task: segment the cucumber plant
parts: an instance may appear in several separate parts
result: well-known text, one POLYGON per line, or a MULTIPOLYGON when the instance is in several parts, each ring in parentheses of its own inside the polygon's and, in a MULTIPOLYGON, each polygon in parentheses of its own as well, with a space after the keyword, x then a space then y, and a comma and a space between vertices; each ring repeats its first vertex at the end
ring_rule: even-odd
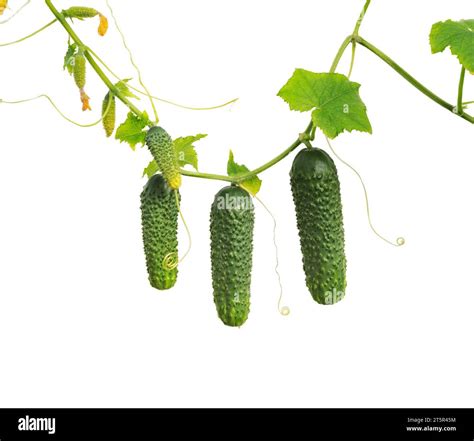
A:
MULTIPOLYGON (((78 123, 65 116, 48 96, 43 95, 64 118, 75 124, 87 127, 102 124, 107 137, 111 136, 135 149, 137 145, 147 145, 153 158, 144 171, 148 181, 141 195, 142 227, 147 270, 151 286, 160 290, 169 289, 176 283, 178 268, 178 218, 180 214, 182 176, 228 182, 228 186, 217 193, 211 206, 210 224, 212 279, 215 303, 219 317, 225 325, 239 327, 246 322, 250 309, 250 298, 254 223, 255 215, 252 199, 259 200, 257 195, 262 183, 259 176, 299 148, 290 171, 290 183, 293 194, 307 286, 314 300, 319 304, 332 305, 343 299, 346 291, 346 264, 341 194, 336 166, 329 154, 314 145, 318 130, 332 149, 330 142, 343 132, 359 131, 371 134, 372 128, 365 104, 360 95, 361 84, 350 80, 358 46, 367 49, 428 98, 468 123, 474 124, 474 116, 467 111, 474 102, 464 100, 464 85, 468 74, 474 74, 474 19, 457 21, 449 20, 438 22, 432 26, 429 38, 432 54, 440 53, 449 48, 460 64, 460 72, 456 101, 453 105, 429 89, 385 53, 360 35, 360 29, 372 0, 366 0, 353 30, 343 41, 328 72, 312 72, 298 67, 278 93, 292 111, 310 112, 309 124, 288 147, 271 160, 253 170, 235 162, 233 152, 228 153, 227 176, 199 171, 195 144, 207 135, 203 134, 172 138, 159 120, 155 102, 163 102, 194 110, 209 110, 225 106, 237 100, 213 107, 191 108, 152 95, 145 84, 111 8, 107 0, 110 12, 137 74, 139 85, 133 86, 129 79, 120 77, 78 36, 73 27, 77 22, 99 17, 98 35, 105 36, 109 27, 106 15, 88 6, 73 6, 60 12, 50 0, 43 0, 54 18, 41 28, 18 40, 1 44, 0 47, 23 42, 58 22, 69 37, 63 68, 72 76, 79 91, 83 110, 90 111, 93 106, 85 91, 87 68, 96 73, 106 87, 99 120, 90 124, 78 123), (341 58, 350 46, 352 50, 349 74, 337 72, 341 58), (153 117, 137 106, 138 94, 149 99, 153 117), (116 110, 118 105, 126 106, 128 113, 125 121, 116 127, 116 110)), ((7 6, 7 0, 0 0, 0 15, 5 13, 7 6)), ((0 100, 0 103, 19 103, 31 100, 13 101, 0 100)), ((402 245, 405 241, 400 237, 394 245, 402 245)))

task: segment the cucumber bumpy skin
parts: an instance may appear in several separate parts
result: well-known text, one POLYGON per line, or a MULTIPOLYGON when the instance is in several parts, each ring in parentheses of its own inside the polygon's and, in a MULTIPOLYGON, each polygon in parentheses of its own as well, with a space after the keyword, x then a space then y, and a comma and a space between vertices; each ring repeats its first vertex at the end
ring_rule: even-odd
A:
POLYGON ((176 282, 178 272, 177 268, 171 269, 165 269, 163 266, 163 259, 172 252, 177 259, 178 245, 177 231, 178 227, 178 210, 175 193, 168 185, 162 175, 156 173, 147 183, 141 195, 142 229, 143 238, 147 269, 151 286, 159 290, 165 290, 173 287, 176 282))
POLYGON ((346 259, 344 249, 344 236, 343 219, 340 189, 340 185, 335 164, 328 154, 319 148, 306 149, 298 153, 293 163, 290 174, 293 197, 295 205, 302 253, 304 270, 306 275, 306 284, 314 300, 320 304, 329 305, 339 302, 345 296, 346 282, 346 259))
POLYGON ((78 19, 87 18, 91 18, 96 16, 100 13, 95 9, 90 7, 82 7, 74 6, 62 11, 62 13, 65 17, 70 18, 80 18, 78 19))
POLYGON ((181 175, 179 171, 179 165, 177 156, 174 147, 172 139, 168 133, 161 127, 156 126, 149 129, 146 138, 146 143, 161 172, 172 189, 178 189, 181 185, 181 175))
POLYGON ((81 53, 79 53, 75 56, 74 61, 73 75, 76 84, 79 89, 83 89, 86 84, 86 61, 85 56, 81 53))
POLYGON ((102 116, 108 110, 107 114, 103 118, 102 123, 107 137, 110 137, 113 133, 115 129, 116 121, 116 100, 114 95, 110 98, 111 92, 108 92, 105 97, 103 101, 102 108, 102 116), (110 101, 110 106, 108 105, 110 101))
POLYGON ((243 325, 247 320, 250 309, 250 294, 254 221, 254 206, 251 197, 248 192, 237 186, 229 186, 220 190, 215 197, 211 210, 210 223, 212 276, 214 299, 219 317, 225 325, 236 327, 243 325))

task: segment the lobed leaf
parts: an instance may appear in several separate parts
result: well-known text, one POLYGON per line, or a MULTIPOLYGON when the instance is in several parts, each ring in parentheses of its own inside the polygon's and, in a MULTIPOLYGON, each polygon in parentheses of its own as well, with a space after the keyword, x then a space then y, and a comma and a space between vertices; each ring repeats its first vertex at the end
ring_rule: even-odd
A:
MULTIPOLYGON (((245 173, 250 171, 245 165, 241 165, 237 164, 234 160, 234 156, 232 150, 230 150, 229 155, 227 170, 228 176, 237 176, 245 173)), ((240 185, 244 188, 251 194, 254 196, 259 192, 262 182, 258 176, 254 176, 241 182, 240 185)))
POLYGON ((144 170, 143 172, 143 176, 148 176, 146 177, 150 178, 156 174, 159 170, 159 168, 155 160, 152 160, 144 170))
POLYGON ((138 143, 144 146, 147 132, 148 131, 144 130, 147 126, 148 122, 148 117, 145 112, 142 118, 136 116, 133 112, 129 112, 125 121, 117 128, 115 138, 121 142, 127 142, 134 151, 138 143))
POLYGON ((456 21, 448 20, 443 22, 439 22, 433 25, 430 34, 430 42, 432 54, 442 52, 449 46, 452 54, 456 56, 462 65, 472 74, 474 74, 474 19, 456 21))
POLYGON ((197 172, 198 168, 198 157, 197 153, 193 144, 198 141, 206 137, 206 134, 197 134, 199 135, 178 138, 173 141, 175 151, 177 155, 180 167, 183 167, 187 165, 191 165, 197 172))
POLYGON ((126 97, 135 99, 140 100, 140 98, 131 91, 130 88, 127 83, 132 79, 124 79, 115 84, 115 86, 122 95, 126 97))
POLYGON ((316 73, 302 69, 296 69, 293 75, 277 94, 288 103, 291 109, 303 112, 313 110, 312 119, 315 126, 320 128, 329 138, 334 138, 344 131, 358 131, 372 133, 372 128, 367 115, 367 109, 360 97, 359 92, 360 84, 350 81, 345 75, 334 73, 316 73))

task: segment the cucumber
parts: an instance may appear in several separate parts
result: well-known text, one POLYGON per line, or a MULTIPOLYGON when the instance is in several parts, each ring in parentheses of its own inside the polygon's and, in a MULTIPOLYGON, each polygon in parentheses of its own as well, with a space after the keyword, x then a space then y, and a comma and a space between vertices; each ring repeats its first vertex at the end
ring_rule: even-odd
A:
POLYGON ((77 18, 81 19, 86 18, 91 18, 96 16, 100 13, 97 10, 90 7, 74 7, 74 6, 62 11, 62 13, 65 17, 72 18, 77 18))
POLYGON ((107 114, 103 117, 102 123, 107 137, 110 137, 113 133, 115 129, 116 121, 116 100, 114 95, 110 98, 111 91, 105 95, 102 106, 102 116, 108 108, 107 114), (110 106, 108 105, 110 100, 110 106))
POLYGON ((158 166, 159 171, 162 173, 168 184, 173 189, 178 189, 181 185, 181 176, 179 169, 178 159, 174 148, 172 139, 168 133, 161 127, 156 126, 149 129, 146 138, 146 143, 150 151, 158 166))
POLYGON ((247 320, 250 309, 250 294, 253 242, 254 220, 254 208, 252 199, 248 192, 237 186, 229 186, 220 190, 216 195, 211 208, 210 222, 212 278, 214 300, 219 317, 225 325, 236 327, 243 325, 247 320))
POLYGON ((79 89, 84 89, 86 82, 86 60, 84 55, 82 52, 77 54, 74 59, 73 76, 76 84, 79 89))
POLYGON ((177 268, 169 269, 164 268, 163 264, 164 258, 172 252, 177 259, 178 245, 177 231, 178 229, 178 209, 174 190, 170 188, 162 175, 156 174, 150 178, 141 195, 142 231, 146 262, 149 278, 151 286, 159 290, 165 290, 174 286, 176 282, 178 272, 177 268))
POLYGON ((306 148, 298 153, 293 163, 290 174, 293 197, 295 206, 303 260, 303 265, 306 278, 306 284, 314 300, 319 303, 325 305, 335 304, 345 296, 346 282, 346 260, 344 246, 344 233, 340 186, 336 167, 330 156, 321 149, 313 148, 306 148))

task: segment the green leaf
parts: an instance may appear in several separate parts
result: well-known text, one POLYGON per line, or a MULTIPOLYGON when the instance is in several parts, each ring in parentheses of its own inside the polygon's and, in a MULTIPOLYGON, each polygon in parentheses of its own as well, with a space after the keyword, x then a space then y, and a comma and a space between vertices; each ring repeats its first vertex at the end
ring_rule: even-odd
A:
POLYGON ((71 60, 74 60, 74 56, 76 55, 78 47, 75 43, 73 43, 68 45, 68 48, 64 58, 64 62, 63 69, 68 71, 70 75, 71 74, 73 73, 74 66, 74 62, 71 60))
POLYGON ((159 168, 155 160, 152 160, 144 170, 143 175, 144 176, 148 176, 146 177, 150 178, 156 174, 159 170, 159 168))
MULTIPOLYGON (((227 170, 228 176, 236 176, 250 171, 245 165, 241 165, 237 164, 234 160, 234 156, 232 150, 230 150, 229 155, 227 170)), ((252 177, 241 182, 240 185, 244 188, 250 193, 254 196, 258 193, 261 187, 262 182, 257 175, 252 177)))
POLYGON ((443 22, 439 22, 433 25, 430 34, 430 41, 432 54, 442 52, 449 46, 453 55, 457 56, 461 64, 472 74, 474 74, 474 19, 468 20, 455 21, 449 20, 443 22))
POLYGON ((198 141, 206 137, 206 134, 197 134, 199 135, 178 138, 173 141, 175 151, 177 155, 180 167, 184 167, 186 165, 191 165, 197 172, 198 168, 198 157, 193 144, 198 141))
POLYGON ((137 117, 133 112, 129 112, 125 121, 117 129, 116 133, 115 138, 121 142, 127 142, 134 151, 137 144, 143 144, 144 146, 147 132, 148 131, 144 130, 147 125, 148 121, 148 117, 145 112, 142 118, 137 117))
POLYGON ((115 84, 115 86, 122 95, 126 97, 135 99, 140 100, 140 98, 133 93, 130 89, 127 83, 132 79, 124 79, 115 84))
POLYGON ((330 138, 334 138, 344 131, 358 131, 372 133, 372 128, 366 112, 366 107, 359 95, 360 84, 350 81, 345 75, 334 73, 316 73, 301 69, 296 69, 293 75, 284 87, 277 94, 288 103, 291 109, 303 112, 313 110, 312 117, 314 125, 320 128, 330 138))

